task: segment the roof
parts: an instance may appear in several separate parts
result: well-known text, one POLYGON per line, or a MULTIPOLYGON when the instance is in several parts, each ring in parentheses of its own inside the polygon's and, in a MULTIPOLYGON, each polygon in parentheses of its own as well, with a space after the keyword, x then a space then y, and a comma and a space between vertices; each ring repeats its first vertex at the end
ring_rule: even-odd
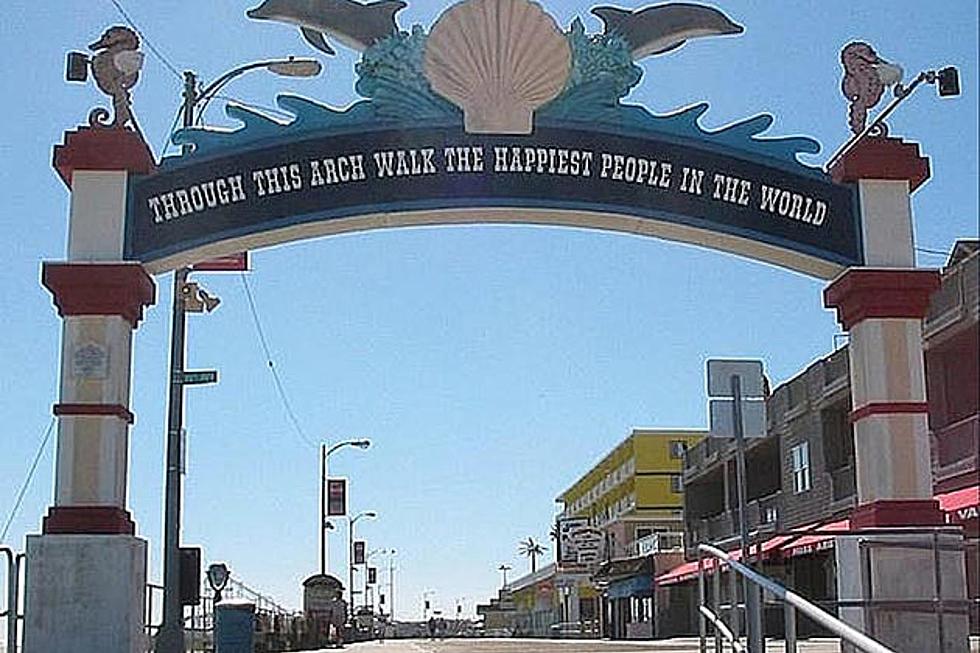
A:
POLYGON ((972 239, 964 239, 956 241, 951 252, 946 264, 946 268, 954 267, 975 254, 980 250, 980 240, 972 239))

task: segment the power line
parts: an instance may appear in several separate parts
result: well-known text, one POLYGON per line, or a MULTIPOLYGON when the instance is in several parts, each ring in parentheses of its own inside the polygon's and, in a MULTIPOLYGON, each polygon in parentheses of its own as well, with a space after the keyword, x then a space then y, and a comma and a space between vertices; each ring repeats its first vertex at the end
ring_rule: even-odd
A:
POLYGON ((931 248, 919 247, 915 247, 916 251, 921 253, 934 255, 941 256, 948 256, 950 252, 931 248))
POLYGON ((303 441, 307 445, 315 449, 317 445, 306 435, 287 396, 283 383, 273 360, 270 348, 259 318, 254 298, 245 273, 241 273, 240 276, 247 299, 260 344, 264 353, 268 367, 273 378, 276 389, 284 409, 296 433, 303 441))
POLYGON ((27 476, 19 492, 12 509, 4 525, 2 532, 0 532, 0 543, 4 542, 10 527, 20 507, 27 490, 35 473, 41 458, 45 450, 57 419, 53 417, 48 425, 27 476))
POLYGON ((162 53, 145 34, 138 26, 128 13, 122 6, 118 0, 109 0, 127 23, 140 37, 150 50, 153 55, 178 79, 182 81, 183 77, 177 69, 162 53))

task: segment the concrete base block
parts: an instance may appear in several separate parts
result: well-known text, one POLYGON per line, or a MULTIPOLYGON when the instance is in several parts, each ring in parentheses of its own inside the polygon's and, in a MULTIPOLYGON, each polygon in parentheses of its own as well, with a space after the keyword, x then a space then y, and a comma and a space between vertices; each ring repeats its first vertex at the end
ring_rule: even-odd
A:
MULTIPOLYGON (((886 535, 869 529, 866 533, 837 536, 836 543, 838 597, 842 604, 838 612, 841 619, 899 653, 969 653, 965 560, 962 534, 956 530, 939 529, 936 536, 920 530, 906 535, 890 529, 886 535), (941 615, 935 608, 938 597, 947 602, 941 615), (848 601, 863 601, 865 605, 846 606, 848 601)), ((848 653, 854 649, 843 645, 842 650, 848 653)))
POLYGON ((149 644, 144 628, 147 556, 146 540, 126 535, 34 535, 27 538, 26 597, 24 635, 24 653, 145 653, 149 644))

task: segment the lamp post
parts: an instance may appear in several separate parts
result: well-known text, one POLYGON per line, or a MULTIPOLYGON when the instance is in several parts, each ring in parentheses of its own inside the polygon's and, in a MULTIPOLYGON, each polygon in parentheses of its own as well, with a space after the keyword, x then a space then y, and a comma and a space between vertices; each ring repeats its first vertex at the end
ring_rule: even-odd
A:
MULTIPOLYGON (((164 535, 164 583, 163 622, 159 634, 156 649, 158 653, 184 653, 183 608, 179 596, 180 578, 180 531, 182 488, 182 448, 186 315, 191 301, 201 302, 198 288, 188 282, 190 267, 176 269, 173 276, 168 418, 167 424, 164 535)), ((199 93, 196 73, 185 71, 182 109, 183 127, 191 127, 209 102, 222 87, 233 79, 251 70, 264 69, 279 75, 303 77, 314 76, 320 72, 320 63, 314 60, 289 58, 250 63, 228 71, 199 93), (195 110, 200 104, 202 109, 195 118, 195 110)), ((182 156, 190 153, 191 145, 183 145, 182 156)))
POLYGON ((388 578, 389 615, 392 623, 395 621, 395 608, 394 585, 394 575, 395 571, 394 558, 397 553, 393 548, 389 553, 388 578))
POLYGON ((331 454, 344 447, 351 446, 364 450, 370 447, 371 443, 368 439, 347 440, 329 447, 325 444, 321 444, 320 452, 321 456, 320 500, 319 528, 318 528, 320 555, 320 575, 327 575, 329 566, 328 531, 332 529, 332 525, 328 525, 328 499, 327 495, 328 467, 328 459, 331 454))
POLYGON ((498 569, 502 574, 502 589, 507 590, 507 574, 512 568, 510 565, 502 564, 498 569))
MULTIPOLYGON (((390 555, 394 553, 394 550, 390 550, 385 548, 381 548, 368 552, 365 558, 365 565, 366 569, 370 569, 370 560, 377 555, 390 555)), ((369 579, 366 574, 364 584, 364 596, 363 607, 369 607, 368 598, 368 583, 369 579)), ((372 587, 370 608, 374 609, 375 594, 372 587)))
POLYGON ((349 547, 348 552, 349 558, 348 562, 349 582, 349 595, 350 599, 349 606, 350 614, 353 621, 354 615, 354 574, 355 570, 354 557, 354 529, 355 525, 360 519, 365 518, 373 519, 377 517, 377 513, 373 511, 364 511, 349 519, 348 531, 349 547))

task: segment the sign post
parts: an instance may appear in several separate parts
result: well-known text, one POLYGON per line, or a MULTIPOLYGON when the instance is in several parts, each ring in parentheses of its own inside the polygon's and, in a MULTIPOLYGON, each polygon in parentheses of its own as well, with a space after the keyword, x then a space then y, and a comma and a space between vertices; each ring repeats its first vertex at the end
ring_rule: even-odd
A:
MULTIPOLYGON (((731 423, 727 424, 721 419, 723 411, 717 410, 718 402, 712 402, 710 434, 714 437, 734 437, 736 445, 736 476, 738 503, 741 563, 749 565, 749 531, 746 513, 747 503, 747 477, 745 456, 746 440, 744 413, 750 413, 757 417, 753 424, 752 436, 765 437, 764 399, 765 387, 762 362, 757 360, 709 360, 707 364, 708 394, 712 397, 731 397, 731 423), (757 400, 752 402, 743 401, 749 398, 757 400), (760 428, 758 415, 762 416, 760 428), (762 404, 761 411, 756 404, 762 404), (730 430, 721 427, 730 426, 730 430)), ((744 593, 745 597, 747 630, 750 653, 763 653, 763 642, 761 616, 761 598, 756 587, 745 579, 744 593)))

